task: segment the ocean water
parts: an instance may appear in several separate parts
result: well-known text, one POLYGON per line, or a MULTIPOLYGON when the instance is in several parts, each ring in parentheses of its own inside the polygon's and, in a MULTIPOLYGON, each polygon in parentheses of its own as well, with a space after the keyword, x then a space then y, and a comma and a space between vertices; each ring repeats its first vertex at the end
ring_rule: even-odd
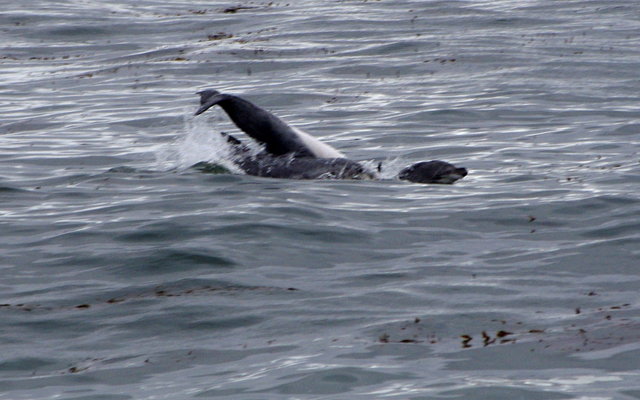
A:
POLYGON ((640 3, 626 0, 300 1, 197 2, 185 1, 3 0, 0 23, 0 399, 548 399, 640 399, 640 3), (200 161, 228 162, 218 131, 238 133, 223 112, 214 109, 196 118, 197 91, 206 88, 242 95, 369 166, 383 162, 383 179, 370 181, 284 180, 251 177, 238 173, 204 173, 190 166, 200 161), (469 175, 454 185, 417 185, 392 178, 404 166, 429 158, 445 160, 469 169, 469 175))

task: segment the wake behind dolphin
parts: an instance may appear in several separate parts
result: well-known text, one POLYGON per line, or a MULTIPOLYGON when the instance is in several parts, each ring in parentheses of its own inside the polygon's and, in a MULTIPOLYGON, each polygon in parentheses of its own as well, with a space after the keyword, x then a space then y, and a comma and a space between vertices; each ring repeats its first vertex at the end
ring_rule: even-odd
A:
MULTIPOLYGON (((234 95, 221 93, 212 88, 198 92, 200 99, 200 107, 194 115, 198 115, 215 105, 219 105, 227 114, 237 127, 254 140, 264 146, 264 151, 258 154, 253 154, 248 147, 235 137, 223 133, 231 147, 235 164, 249 175, 264 177, 298 179, 372 179, 377 177, 376 171, 370 171, 359 163, 348 159, 340 152, 310 135, 289 125, 273 114, 242 98, 234 95)), ((398 175, 399 179, 420 183, 437 183, 450 184, 467 175, 467 170, 439 160, 416 163, 402 170, 398 175)))

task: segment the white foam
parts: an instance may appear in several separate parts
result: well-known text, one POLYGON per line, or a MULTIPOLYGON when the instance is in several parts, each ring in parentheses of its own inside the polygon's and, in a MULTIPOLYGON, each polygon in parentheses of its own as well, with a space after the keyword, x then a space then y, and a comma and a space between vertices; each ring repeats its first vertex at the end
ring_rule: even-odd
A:
POLYGON ((233 161, 231 148, 226 138, 221 135, 215 127, 210 126, 210 122, 203 118, 194 118, 186 115, 184 133, 170 143, 159 146, 154 150, 157 167, 162 170, 183 169, 187 169, 199 162, 206 162, 218 164, 234 172, 243 173, 235 164, 233 161))
POLYGON ((396 178, 399 173, 406 165, 406 161, 399 157, 389 158, 381 161, 379 160, 369 160, 357 161, 362 165, 368 170, 375 172, 377 176, 381 179, 392 179, 396 178), (378 166, 381 165, 381 171, 378 171, 378 166))

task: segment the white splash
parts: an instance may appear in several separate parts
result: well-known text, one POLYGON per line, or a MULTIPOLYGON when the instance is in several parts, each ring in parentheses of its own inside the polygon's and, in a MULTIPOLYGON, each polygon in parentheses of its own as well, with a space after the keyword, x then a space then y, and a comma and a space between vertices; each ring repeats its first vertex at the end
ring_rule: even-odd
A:
POLYGON ((230 145, 227 142, 226 138, 222 136, 216 126, 211 126, 211 120, 200 118, 193 118, 190 114, 185 114, 184 133, 170 143, 158 146, 154 151, 156 159, 157 168, 162 170, 187 169, 199 162, 215 163, 224 167, 231 171, 242 174, 243 172, 234 164, 230 145))
POLYGON ((377 160, 369 160, 357 161, 362 165, 368 170, 374 171, 379 179, 392 179, 397 178, 399 172, 406 166, 406 160, 404 160, 400 157, 396 157, 394 158, 389 158, 381 161, 377 160))

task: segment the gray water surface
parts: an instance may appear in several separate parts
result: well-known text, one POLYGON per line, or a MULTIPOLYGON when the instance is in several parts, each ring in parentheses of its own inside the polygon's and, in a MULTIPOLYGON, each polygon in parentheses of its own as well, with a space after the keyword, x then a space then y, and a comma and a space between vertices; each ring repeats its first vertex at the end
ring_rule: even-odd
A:
POLYGON ((282 399, 640 399, 640 361, 640 4, 632 1, 388 1, 205 2, 177 1, 7 1, 0 13, 0 399, 282 399), (366 165, 384 164, 382 181, 299 181, 258 178, 235 173, 207 174, 189 167, 199 161, 225 162, 218 131, 239 134, 223 112, 214 109, 196 118, 197 90, 212 88, 246 97, 366 165), (416 185, 392 178, 405 165, 433 158, 469 168, 469 175, 455 185, 416 185))

